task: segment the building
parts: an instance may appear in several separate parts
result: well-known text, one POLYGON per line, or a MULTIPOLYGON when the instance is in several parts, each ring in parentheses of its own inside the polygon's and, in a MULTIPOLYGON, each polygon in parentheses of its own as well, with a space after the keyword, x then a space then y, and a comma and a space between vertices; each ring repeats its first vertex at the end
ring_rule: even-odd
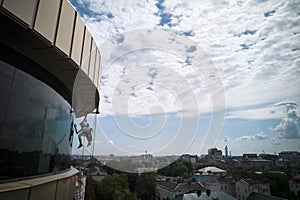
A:
POLYGON ((249 159, 251 160, 246 160, 242 162, 242 166, 243 164, 244 168, 248 168, 260 170, 265 170, 270 169, 273 165, 273 164, 272 160, 260 159, 249 159))
POLYGON ((293 192, 295 195, 300 196, 300 174, 297 175, 290 179, 288 183, 289 183, 289 187, 291 192, 293 192))
POLYGON ((198 156, 196 155, 184 154, 180 156, 181 160, 194 164, 198 161, 198 156))
POLYGON ((221 190, 219 190, 224 192, 225 192, 225 193, 235 197, 236 195, 235 180, 234 178, 229 176, 219 180, 221 185, 221 190))
POLYGON ((210 148, 212 149, 208 149, 208 154, 204 156, 199 160, 204 163, 215 164, 219 162, 223 159, 222 151, 217 149, 218 148, 210 148))
POLYGON ((99 101, 98 82, 100 70, 100 53, 94 41, 78 15, 67 0, 28 0, 24 1, 12 0, 0 0, 0 20, 1 24, 0 41, 1 54, 0 69, 1 96, 0 101, 0 127, 1 131, 0 136, 1 145, 0 150, 0 199, 44 199, 71 199, 75 198, 76 176, 78 170, 70 167, 70 156, 74 131, 74 118, 81 117, 88 113, 97 112, 99 101))
POLYGON ((275 160, 273 160, 274 157, 268 154, 260 154, 260 157, 257 156, 259 155, 252 153, 246 153, 248 154, 243 154, 242 160, 240 164, 245 168, 249 169, 262 170, 267 170, 271 168, 275 165, 275 160))
POLYGON ((284 161, 289 161, 292 166, 296 166, 300 165, 300 152, 296 151, 283 151, 279 153, 279 158, 283 160, 284 161))
POLYGON ((243 154, 243 159, 246 160, 257 159, 258 158, 257 154, 253 154, 247 153, 248 154, 243 154))
POLYGON ((193 179, 195 179, 200 185, 204 187, 205 190, 209 190, 212 192, 219 192, 221 191, 232 196, 236 196, 235 179, 232 177, 223 177, 221 178, 216 176, 212 174, 204 174, 196 173, 193 175, 193 179))
POLYGON ((193 191, 204 191, 204 188, 198 183, 189 179, 182 182, 176 182, 172 180, 161 180, 156 182, 156 199, 172 199, 179 195, 187 193, 193 191))
POLYGON ((180 195, 173 199, 174 200, 196 200, 194 199, 201 200, 213 199, 226 200, 237 200, 237 199, 223 192, 218 191, 216 192, 204 192, 200 193, 198 192, 194 192, 186 194, 184 194, 180 195))
POLYGON ((252 192, 248 198, 246 199, 249 200, 288 200, 280 197, 277 197, 269 195, 259 193, 253 192, 252 192))
POLYGON ((212 174, 204 174, 196 173, 193 175, 193 179, 197 180, 195 181, 197 182, 204 187, 207 182, 213 183, 215 182, 219 182, 216 176, 212 174))
POLYGON ((210 148, 212 149, 208 149, 208 155, 211 156, 216 157, 217 156, 221 156, 222 158, 222 151, 217 149, 218 148, 210 148))
POLYGON ((240 200, 245 200, 249 197, 252 192, 255 192, 267 195, 270 195, 270 188, 268 183, 265 183, 260 181, 256 181, 249 178, 250 179, 242 179, 238 181, 234 182, 236 183, 236 197, 240 200))
POLYGON ((209 167, 205 167, 198 170, 199 173, 205 175, 211 174, 216 176, 219 177, 224 176, 226 175, 226 171, 216 167, 212 166, 207 166, 209 167))
POLYGON ((225 158, 228 158, 228 146, 226 144, 225 149, 225 158))

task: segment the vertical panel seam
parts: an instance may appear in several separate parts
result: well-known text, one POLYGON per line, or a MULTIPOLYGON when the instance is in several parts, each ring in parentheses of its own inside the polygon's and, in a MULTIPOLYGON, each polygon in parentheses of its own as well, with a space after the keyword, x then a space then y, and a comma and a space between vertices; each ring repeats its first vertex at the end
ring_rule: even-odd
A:
POLYGON ((75 12, 73 23, 73 28, 72 32, 71 41, 69 53, 69 57, 71 57, 72 52, 73 48, 73 42, 75 33, 76 21, 77 16, 77 12, 75 12))
POLYGON ((0 0, 1 1, 0 4, 1 8, 3 6, 4 0, 0 0))
POLYGON ((32 185, 29 189, 28 196, 27 195, 27 200, 30 200, 32 188, 32 185))
POLYGON ((40 0, 37 0, 35 6, 34 13, 33 14, 33 18, 31 24, 31 28, 34 29, 35 25, 38 12, 39 4, 40 4, 40 0))
POLYGON ((88 64, 88 68, 87 73, 89 77, 90 66, 91 60, 92 47, 93 39, 94 38, 90 37, 91 39, 90 43, 89 56, 88 55, 89 59, 88 64))
POLYGON ((55 195, 55 200, 57 199, 57 192, 58 188, 59 180, 54 181, 56 182, 55 195))
POLYGON ((83 36, 81 49, 80 64, 80 69, 82 65, 83 53, 85 42, 86 27, 84 25, 84 31, 83 36))
POLYGON ((57 37, 59 24, 61 13, 63 0, 60 0, 59 4, 58 13, 56 24, 54 36, 53 41, 53 45, 56 45, 56 41, 57 37))
POLYGON ((97 52, 98 52, 96 44, 95 45, 95 49, 96 53, 95 51, 94 65, 94 69, 92 81, 95 82, 95 74, 96 70, 97 58, 97 52))

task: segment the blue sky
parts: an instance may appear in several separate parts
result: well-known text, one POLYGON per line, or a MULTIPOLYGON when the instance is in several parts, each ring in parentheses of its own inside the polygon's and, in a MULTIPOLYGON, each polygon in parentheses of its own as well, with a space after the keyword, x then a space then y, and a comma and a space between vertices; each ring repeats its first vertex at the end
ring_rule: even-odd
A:
MULTIPOLYGON (((100 83, 101 107, 101 114, 97 119, 96 127, 95 150, 96 154, 106 154, 113 153, 123 155, 139 154, 146 150, 156 155, 189 153, 202 154, 207 152, 207 148, 215 146, 223 150, 226 144, 234 156, 245 152, 268 153, 300 149, 299 113, 300 95, 299 89, 300 77, 300 17, 299 13, 300 5, 296 0, 285 1, 243 0, 180 1, 172 0, 109 1, 89 0, 70 0, 79 13, 93 37, 101 52, 102 71, 100 83)), ((93 121, 93 115, 88 120, 93 121)), ((80 152, 74 148, 74 153, 80 152)))

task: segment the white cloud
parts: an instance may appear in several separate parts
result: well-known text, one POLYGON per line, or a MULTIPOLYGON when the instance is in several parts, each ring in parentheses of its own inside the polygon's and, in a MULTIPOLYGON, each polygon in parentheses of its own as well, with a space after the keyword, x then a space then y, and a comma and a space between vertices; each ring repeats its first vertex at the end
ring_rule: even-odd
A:
POLYGON ((300 137, 300 131, 298 125, 298 118, 296 110, 297 108, 297 104, 294 102, 284 102, 276 104, 276 106, 284 106, 286 110, 285 111, 285 115, 282 119, 280 123, 274 128, 270 129, 274 131, 279 132, 280 136, 279 137, 285 138, 289 139, 298 138, 300 137))
MULTIPOLYGON (((158 1, 105 1, 101 3, 96 0, 81 0, 80 6, 86 5, 93 15, 84 14, 84 21, 94 37, 98 45, 113 38, 118 39, 123 32, 148 27, 156 27, 163 20, 163 13, 169 14, 169 22, 164 23, 163 28, 171 30, 179 34, 187 34, 189 38, 196 42, 211 58, 219 72, 225 88, 226 102, 227 107, 247 106, 270 103, 287 99, 300 103, 300 96, 298 92, 300 71, 299 51, 300 43, 300 17, 298 13, 300 6, 297 0, 285 1, 278 0, 270 1, 247 0, 213 1, 165 1, 161 4, 162 8, 157 5, 158 1), (110 18, 102 13, 110 13, 114 17, 110 18)), ((110 83, 117 81, 124 66, 128 69, 129 63, 120 67, 116 66, 107 75, 105 83, 101 88, 102 100, 105 96, 111 101, 114 89, 110 83)), ((255 108, 245 111, 238 111, 231 113, 231 117, 260 118, 278 118, 278 113, 270 113, 267 109, 255 108)), ((146 102, 148 107, 154 106, 163 99, 156 98, 149 102, 148 93, 140 90, 139 100, 131 101, 133 110, 139 113, 148 112, 147 108, 143 110, 141 102, 146 102)), ((201 79, 190 76, 186 76, 196 94, 201 94, 200 90, 206 86, 201 79)), ((203 99, 203 95, 197 99, 202 109, 211 105, 211 101, 208 96, 203 99)), ((101 101, 102 112, 106 114, 113 114, 108 101, 101 101)), ((172 61, 167 59, 170 65, 179 66, 185 65, 181 57, 172 61)), ((168 96, 163 90, 156 96, 165 96, 164 105, 174 102, 172 98, 168 102, 168 96)), ((175 111, 176 104, 165 106, 164 112, 171 112, 175 111)), ((149 58, 145 56, 138 58, 148 62, 149 58)), ((167 83, 174 84, 179 84, 174 80, 167 83)), ((282 123, 278 130, 287 124, 282 123)), ((157 76, 163 76, 167 77, 165 73, 157 76)), ((187 68, 178 68, 183 71, 187 68)), ((100 51, 106 52, 105 48, 100 51)))
POLYGON ((267 135, 266 135, 262 132, 260 133, 259 133, 252 135, 246 135, 236 138, 235 141, 244 140, 263 140, 268 138, 267 135))
POLYGON ((226 114, 227 114, 226 118, 230 119, 235 118, 240 118, 257 120, 264 119, 277 119, 282 117, 282 114, 280 109, 276 107, 271 107, 267 105, 261 105, 264 107, 259 108, 255 108, 249 107, 251 108, 243 107, 239 108, 239 110, 236 110, 230 111, 230 108, 229 111, 228 110, 226 114))

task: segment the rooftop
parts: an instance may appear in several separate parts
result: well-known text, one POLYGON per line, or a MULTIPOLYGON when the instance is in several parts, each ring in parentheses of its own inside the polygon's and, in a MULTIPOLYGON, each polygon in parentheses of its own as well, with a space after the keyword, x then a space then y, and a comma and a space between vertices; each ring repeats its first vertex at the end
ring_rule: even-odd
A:
POLYGON ((250 178, 246 178, 248 179, 240 179, 250 185, 261 184, 268 184, 266 183, 258 180, 254 180, 250 178))
POLYGON ((196 192, 192 193, 180 195, 174 198, 173 200, 195 200, 193 199, 201 200, 205 200, 209 198, 210 197, 212 199, 216 198, 222 200, 237 200, 237 199, 223 192, 211 192, 211 193, 208 197, 206 193, 207 192, 202 192, 201 195, 198 196, 196 192))
POLYGON ((209 167, 205 167, 203 168, 198 170, 198 172, 203 173, 226 173, 226 171, 216 167, 212 166, 207 166, 209 167))
POLYGON ((207 182, 218 182, 217 178, 213 175, 202 175, 197 173, 193 175, 193 178, 199 183, 203 185, 207 182))
POLYGON ((248 198, 248 200, 286 200, 283 198, 277 197, 269 195, 262 194, 260 193, 252 192, 248 198))
POLYGON ((298 183, 300 183, 300 174, 297 175, 291 178, 289 182, 298 183))

